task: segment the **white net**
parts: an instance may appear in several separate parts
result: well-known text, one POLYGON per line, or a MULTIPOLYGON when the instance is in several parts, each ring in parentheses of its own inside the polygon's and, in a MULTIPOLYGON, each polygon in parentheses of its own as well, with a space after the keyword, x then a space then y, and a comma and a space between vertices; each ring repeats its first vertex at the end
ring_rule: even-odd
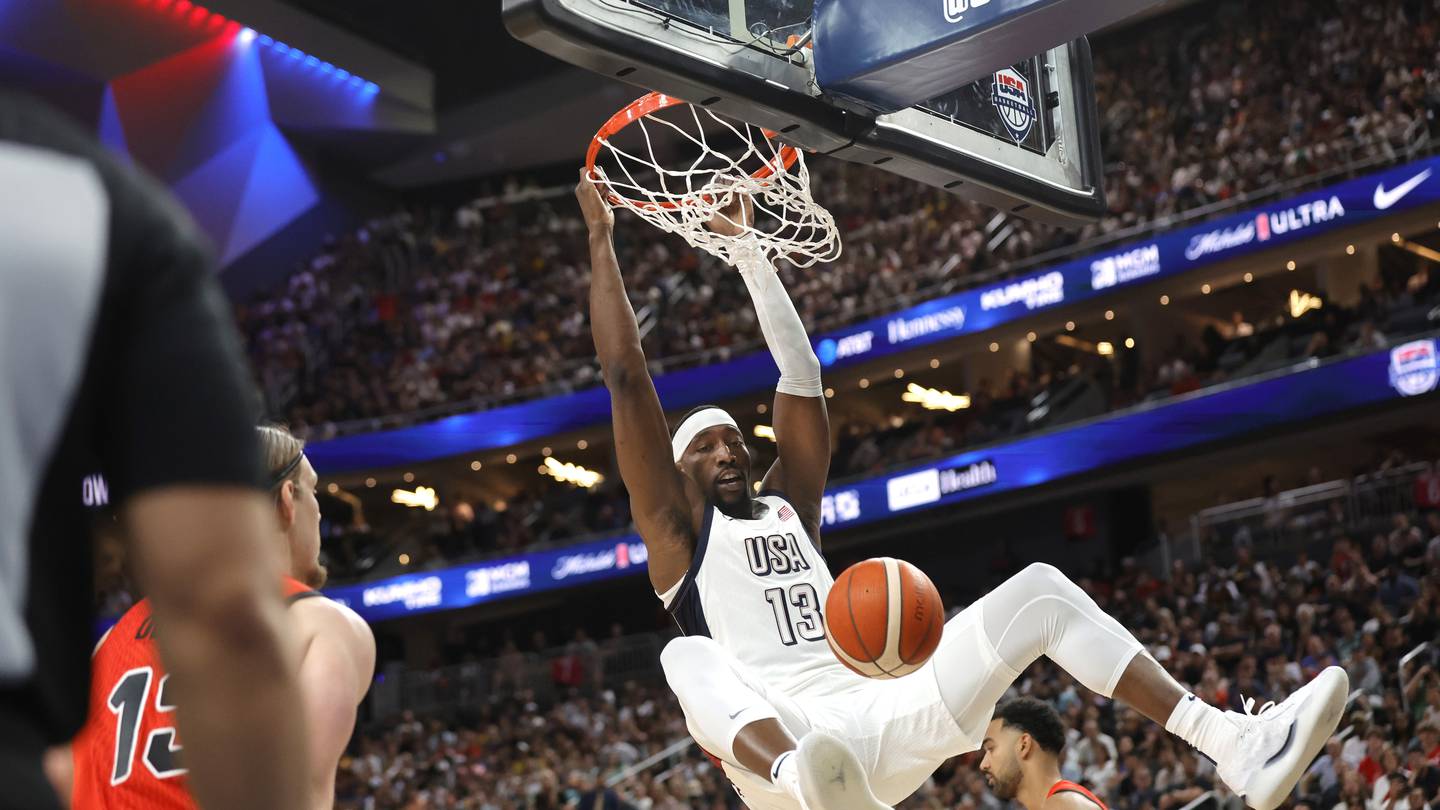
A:
POLYGON ((696 105, 660 98, 661 108, 632 118, 624 128, 596 140, 600 147, 592 173, 611 192, 606 197, 612 207, 624 207, 648 222, 733 265, 737 249, 743 244, 758 246, 772 263, 783 259, 801 268, 837 259, 842 248, 832 215, 811 198, 809 173, 800 151, 782 144, 761 128, 742 123, 736 124, 696 105), (722 213, 735 201, 735 195, 749 195, 754 205, 754 223, 747 225, 722 213), (719 216, 742 230, 739 235, 723 235, 710 230, 706 225, 719 216), (684 168, 667 168, 656 155, 656 136, 660 136, 667 163, 684 168))

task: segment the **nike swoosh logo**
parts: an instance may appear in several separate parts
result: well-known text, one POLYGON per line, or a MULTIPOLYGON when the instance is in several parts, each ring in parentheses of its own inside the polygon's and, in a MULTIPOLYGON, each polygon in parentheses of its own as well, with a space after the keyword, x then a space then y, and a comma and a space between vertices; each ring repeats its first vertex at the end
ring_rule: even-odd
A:
POLYGON ((1388 191, 1382 183, 1377 186, 1374 192, 1373 202, 1376 209, 1386 210, 1398 202, 1432 175, 1432 168, 1425 171, 1388 191))
POLYGON ((729 719, 734 720, 739 714, 743 713, 744 709, 743 708, 733 713, 728 715, 729 719))

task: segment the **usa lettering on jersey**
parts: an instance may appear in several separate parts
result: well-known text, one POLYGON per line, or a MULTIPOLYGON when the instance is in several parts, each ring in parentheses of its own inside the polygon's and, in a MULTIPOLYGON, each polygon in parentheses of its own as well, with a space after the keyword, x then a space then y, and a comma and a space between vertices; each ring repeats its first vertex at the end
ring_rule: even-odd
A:
POLYGON ((812 568, 803 551, 803 545, 793 533, 746 537, 744 541, 750 570, 757 576, 783 575, 801 571, 808 571, 812 568))

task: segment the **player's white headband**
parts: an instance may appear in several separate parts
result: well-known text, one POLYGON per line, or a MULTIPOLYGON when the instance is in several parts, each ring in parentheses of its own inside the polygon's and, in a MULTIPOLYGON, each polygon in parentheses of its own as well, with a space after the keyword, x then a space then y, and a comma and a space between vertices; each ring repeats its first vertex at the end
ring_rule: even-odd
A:
POLYGON ((730 426, 739 432, 739 427, 731 415, 719 408, 707 408, 693 413, 681 423, 672 440, 673 457, 676 462, 680 461, 689 445, 700 432, 716 426, 730 426))

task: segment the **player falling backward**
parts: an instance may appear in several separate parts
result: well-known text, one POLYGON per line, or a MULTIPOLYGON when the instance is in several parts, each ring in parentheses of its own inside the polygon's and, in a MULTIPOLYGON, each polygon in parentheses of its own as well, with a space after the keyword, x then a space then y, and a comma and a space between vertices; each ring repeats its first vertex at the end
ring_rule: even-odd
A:
MULTIPOLYGON (((357 705, 366 693, 374 669, 375 643, 369 627, 352 610, 313 591, 324 583, 326 571, 320 563, 319 505, 315 495, 317 475, 304 453, 303 442, 280 427, 258 427, 276 508, 276 542, 284 551, 285 570, 274 573, 289 602, 288 617, 302 645, 297 656, 309 747, 309 808, 332 808, 337 765, 354 729, 357 705)), ((167 699, 167 677, 160 663, 154 641, 166 628, 152 624, 148 602, 143 600, 127 611, 96 647, 93 657, 89 719, 73 743, 73 806, 77 808, 137 808, 187 810, 196 806, 186 787, 182 741, 175 736, 173 700, 167 699)))
MULTIPOLYGON (((763 478, 758 497, 751 488, 751 455, 733 417, 717 407, 694 410, 669 434, 612 246, 613 215, 583 170, 576 192, 589 229, 592 270, 590 309, 594 341, 611 398, 617 456, 639 532, 646 544, 653 587, 685 634, 663 649, 661 663, 697 743, 722 761, 724 770, 749 807, 842 810, 891 806, 915 791, 944 759, 979 748, 996 703, 1022 670, 1043 654, 1093 691, 1125 702, 1214 760, 1221 778, 1254 807, 1266 810, 1280 804, 1339 720, 1349 682, 1342 669, 1332 666, 1282 703, 1255 714, 1221 711, 1185 691, 1120 624, 1053 566, 1034 563, 949 620, 936 654, 918 671, 899 680, 867 680, 841 665, 826 643, 820 611, 833 580, 820 553, 821 500, 830 459, 830 436, 819 365, 804 328, 775 271, 757 250, 736 260, 780 375, 772 413, 779 458, 763 478)), ((745 240, 750 206, 746 199, 709 223, 715 232, 745 240)))

